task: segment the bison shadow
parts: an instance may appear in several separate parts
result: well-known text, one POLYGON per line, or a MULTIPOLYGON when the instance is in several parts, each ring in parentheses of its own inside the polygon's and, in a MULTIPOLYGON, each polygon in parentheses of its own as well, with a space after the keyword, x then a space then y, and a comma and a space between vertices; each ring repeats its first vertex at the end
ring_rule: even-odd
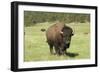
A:
POLYGON ((73 57, 75 57, 79 55, 78 53, 74 53, 68 52, 67 51, 66 56, 73 57))

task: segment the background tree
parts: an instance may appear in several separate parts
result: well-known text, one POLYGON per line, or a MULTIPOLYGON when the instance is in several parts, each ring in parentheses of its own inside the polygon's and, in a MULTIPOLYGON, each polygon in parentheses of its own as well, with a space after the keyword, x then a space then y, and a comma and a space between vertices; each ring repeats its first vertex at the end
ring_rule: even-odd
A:
POLYGON ((90 14, 76 13, 64 13, 50 12, 45 12, 31 11, 24 11, 24 20, 25 26, 29 26, 33 25, 37 23, 50 22, 58 21, 62 21, 66 23, 79 22, 81 23, 90 22, 90 14))

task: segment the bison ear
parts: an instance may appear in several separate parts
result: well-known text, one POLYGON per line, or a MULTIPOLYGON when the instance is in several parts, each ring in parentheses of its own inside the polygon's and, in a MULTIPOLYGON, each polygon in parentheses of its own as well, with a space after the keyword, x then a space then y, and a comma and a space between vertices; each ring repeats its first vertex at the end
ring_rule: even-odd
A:
POLYGON ((74 32, 72 32, 72 37, 74 34, 74 32))

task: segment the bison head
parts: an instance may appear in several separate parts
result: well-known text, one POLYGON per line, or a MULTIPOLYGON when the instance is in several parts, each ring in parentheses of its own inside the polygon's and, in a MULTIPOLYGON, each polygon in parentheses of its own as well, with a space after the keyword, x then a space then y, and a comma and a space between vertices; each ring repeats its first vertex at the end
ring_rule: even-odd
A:
POLYGON ((63 45, 64 48, 69 48, 71 40, 71 38, 74 34, 73 30, 69 27, 67 26, 65 26, 60 33, 61 33, 63 40, 64 47, 63 45))

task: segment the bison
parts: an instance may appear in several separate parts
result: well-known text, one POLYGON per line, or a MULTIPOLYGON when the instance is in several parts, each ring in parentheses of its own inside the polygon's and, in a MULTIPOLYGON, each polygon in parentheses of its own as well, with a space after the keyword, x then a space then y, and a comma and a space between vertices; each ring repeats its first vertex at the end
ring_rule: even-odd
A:
POLYGON ((50 48, 50 53, 53 54, 62 55, 66 54, 66 49, 70 47, 71 38, 73 35, 74 34, 72 28, 69 27, 64 24, 64 23, 59 22, 57 23, 56 23, 48 28, 46 32, 46 34, 47 42, 50 48), (54 46, 54 50, 53 48, 54 46), (55 49, 55 53, 54 51, 55 49))

